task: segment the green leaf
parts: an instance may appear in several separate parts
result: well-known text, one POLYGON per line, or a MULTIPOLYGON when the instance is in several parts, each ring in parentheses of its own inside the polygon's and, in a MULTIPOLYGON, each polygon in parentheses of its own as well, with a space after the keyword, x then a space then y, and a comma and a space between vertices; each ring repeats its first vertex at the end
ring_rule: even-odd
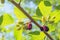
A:
POLYGON ((16 26, 14 29, 14 36, 16 39, 17 40, 22 40, 22 36, 23 28, 22 28, 19 30, 18 31, 16 26))
POLYGON ((40 35, 31 35, 33 40, 44 40, 45 36, 46 35, 42 32, 40 32, 40 35))
POLYGON ((56 23, 60 21, 60 10, 54 10, 54 11, 50 13, 50 18, 51 16, 50 21, 54 21, 54 23, 56 23), (55 17, 55 18, 54 19, 54 17, 55 17))
POLYGON ((49 33, 53 31, 55 31, 56 27, 54 24, 47 24, 49 28, 49 33))
POLYGON ((48 1, 44 1, 45 6, 51 6, 51 3, 48 1))
POLYGON ((42 0, 33 0, 34 3, 38 5, 42 0))
POLYGON ((44 1, 41 1, 39 5, 38 6, 43 16, 47 17, 50 13, 52 9, 52 6, 45 6, 44 1))
POLYGON ((57 0, 58 6, 60 4, 60 0, 57 0))
POLYGON ((58 23, 60 20, 60 12, 58 13, 57 13, 56 17, 54 21, 56 22, 54 23, 58 23))
POLYGON ((14 7, 14 13, 18 19, 21 19, 26 18, 26 17, 23 12, 16 7, 14 7))
POLYGON ((20 2, 20 0, 15 0, 16 2, 20 2))
POLYGON ((33 32, 29 32, 29 34, 35 35, 39 35, 41 33, 39 31, 35 31, 33 32))
POLYGON ((55 7, 57 10, 60 10, 60 5, 59 5, 55 7))
MULTIPOLYGON (((45 6, 44 1, 41 1, 41 2, 38 6, 41 12, 44 17, 50 16, 52 18, 48 19, 51 21, 55 21, 53 22, 56 23, 60 21, 60 17, 59 19, 60 13, 59 15, 60 11, 60 10, 54 10, 52 13, 52 6, 45 6), (54 17, 55 17, 55 18, 54 19, 54 17)), ((57 8, 59 9, 60 7, 58 6, 57 8)))
POLYGON ((14 19, 8 14, 4 14, 3 17, 3 21, 1 25, 1 26, 5 26, 13 23, 14 21, 14 19))
POLYGON ((53 32, 52 30, 51 35, 55 35, 56 34, 54 30, 53 32))
POLYGON ((36 10, 36 14, 38 17, 42 17, 42 14, 39 8, 39 6, 36 10))
POLYGON ((3 20, 3 16, 4 15, 0 16, 0 26, 2 24, 3 20))

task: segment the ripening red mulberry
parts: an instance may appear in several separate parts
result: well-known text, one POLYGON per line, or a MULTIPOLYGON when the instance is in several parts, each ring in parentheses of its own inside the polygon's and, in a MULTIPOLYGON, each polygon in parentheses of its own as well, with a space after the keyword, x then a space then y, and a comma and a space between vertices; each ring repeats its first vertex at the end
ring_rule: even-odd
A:
POLYGON ((44 31, 49 31, 49 28, 47 26, 43 26, 44 31))
POLYGON ((43 27, 40 27, 40 30, 43 31, 43 27))
POLYGON ((32 24, 30 23, 27 24, 27 29, 30 30, 32 29, 32 24))
POLYGON ((47 31, 45 32, 49 31, 49 28, 47 26, 44 26, 40 28, 42 32, 43 31, 47 31))

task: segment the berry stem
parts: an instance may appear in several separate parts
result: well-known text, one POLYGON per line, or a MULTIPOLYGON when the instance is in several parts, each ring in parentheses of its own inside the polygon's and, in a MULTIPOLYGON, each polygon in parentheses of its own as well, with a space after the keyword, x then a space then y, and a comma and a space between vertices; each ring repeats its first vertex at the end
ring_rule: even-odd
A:
MULTIPOLYGON (((15 1, 11 0, 10 2, 15 5, 18 9, 22 11, 30 20, 40 28, 43 27, 35 21, 25 10, 20 6, 22 5, 17 4, 15 1)), ((49 37, 50 40, 54 40, 53 39, 47 32, 43 31, 46 35, 48 37, 49 37)))

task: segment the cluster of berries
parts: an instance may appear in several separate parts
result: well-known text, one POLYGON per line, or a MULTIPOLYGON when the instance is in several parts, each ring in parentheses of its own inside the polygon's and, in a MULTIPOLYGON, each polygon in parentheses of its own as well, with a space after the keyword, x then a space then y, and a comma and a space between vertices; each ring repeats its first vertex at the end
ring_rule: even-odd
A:
MULTIPOLYGON (((48 32, 49 30, 49 28, 48 27, 44 25, 45 26, 41 27, 40 28, 41 31, 45 31, 48 32)), ((32 28, 32 24, 30 23, 28 23, 27 28, 29 30, 33 29, 32 28)))
MULTIPOLYGON (((32 29, 32 22, 31 21, 29 22, 25 23, 24 27, 26 25, 25 29, 30 30, 32 29)), ((48 27, 44 25, 45 26, 40 27, 41 32, 42 31, 47 31, 45 32, 49 31, 49 28, 48 27)), ((19 23, 22 24, 22 22, 19 23)))

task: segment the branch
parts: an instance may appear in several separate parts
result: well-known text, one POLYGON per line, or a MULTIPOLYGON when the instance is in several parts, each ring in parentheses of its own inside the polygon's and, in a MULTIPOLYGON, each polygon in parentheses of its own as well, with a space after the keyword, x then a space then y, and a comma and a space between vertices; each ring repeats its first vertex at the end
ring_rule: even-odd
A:
POLYGON ((21 4, 21 0, 19 2, 19 6, 21 4))
MULTIPOLYGON (((10 2, 15 5, 18 9, 22 11, 30 20, 40 28, 43 27, 35 21, 34 20, 23 8, 18 4, 14 1, 13 0, 11 1, 10 2)), ((53 39, 47 32, 43 31, 47 37, 49 37, 50 40, 54 40, 53 39)))

